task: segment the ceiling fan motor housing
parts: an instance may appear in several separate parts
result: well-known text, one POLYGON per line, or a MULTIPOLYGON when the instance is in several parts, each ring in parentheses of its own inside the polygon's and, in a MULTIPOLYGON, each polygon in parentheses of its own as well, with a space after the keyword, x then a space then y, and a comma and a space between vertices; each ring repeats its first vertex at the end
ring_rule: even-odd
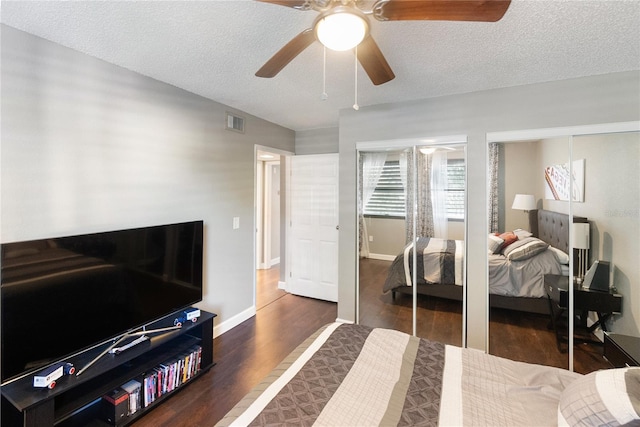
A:
POLYGON ((368 19, 360 10, 353 7, 340 5, 330 9, 318 15, 313 24, 314 32, 317 40, 327 47, 333 50, 342 51, 351 49, 359 44, 369 36, 370 29, 368 19))

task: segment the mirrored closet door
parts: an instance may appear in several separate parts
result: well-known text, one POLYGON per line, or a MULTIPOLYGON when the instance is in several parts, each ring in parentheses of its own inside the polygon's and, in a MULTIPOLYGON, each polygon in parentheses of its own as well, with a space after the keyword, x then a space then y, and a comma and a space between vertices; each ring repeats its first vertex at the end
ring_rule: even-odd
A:
POLYGON ((452 142, 445 144, 414 145, 395 149, 359 150, 359 198, 361 209, 359 224, 360 229, 359 286, 359 323, 370 326, 390 328, 455 345, 463 345, 463 297, 466 280, 464 255, 465 248, 466 161, 464 144, 452 142))
POLYGON ((640 296, 634 283, 640 283, 640 271, 637 267, 640 237, 640 177, 637 166, 640 161, 640 132, 634 131, 532 139, 489 144, 490 198, 488 253, 490 311, 489 324, 489 351, 493 354, 523 361, 567 368, 584 373, 612 366, 605 357, 607 345, 605 335, 640 338, 640 296), (536 310, 531 303, 537 294, 523 295, 522 291, 535 292, 535 286, 542 290, 536 310))
POLYGON ((568 285, 570 273, 569 257, 570 231, 570 214, 568 201, 553 200, 559 190, 549 191, 549 184, 561 180, 570 160, 570 137, 489 143, 489 232, 487 240, 489 304, 489 350, 491 354, 524 362, 569 368, 567 345, 569 334, 567 316, 557 310, 552 316, 547 287, 568 285))
POLYGON ((611 366, 604 358, 612 342, 603 343, 606 333, 608 341, 613 340, 616 346, 635 346, 636 352, 640 345, 640 269, 638 265, 640 250, 640 148, 640 132, 620 132, 603 134, 573 136, 572 141, 572 159, 574 182, 571 208, 574 218, 585 217, 587 222, 574 229, 573 243, 578 257, 576 264, 576 278, 573 305, 575 318, 574 325, 573 365, 575 372, 586 373, 611 366))

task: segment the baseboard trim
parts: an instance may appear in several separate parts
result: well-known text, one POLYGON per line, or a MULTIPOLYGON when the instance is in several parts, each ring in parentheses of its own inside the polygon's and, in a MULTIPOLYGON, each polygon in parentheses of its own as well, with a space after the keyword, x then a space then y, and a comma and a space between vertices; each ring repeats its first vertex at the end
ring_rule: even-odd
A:
POLYGON ((278 281, 278 289, 287 290, 287 283, 282 281, 278 281))
POLYGON ((256 315, 256 307, 255 305, 221 323, 215 326, 214 325, 213 334, 214 338, 232 329, 240 324, 246 320, 256 315))
POLYGON ((342 319, 337 317, 335 321, 339 323, 349 324, 353 324, 356 322, 349 320, 342 319))
POLYGON ((366 258, 372 259, 388 261, 393 261, 396 257, 397 256, 384 254, 369 253, 369 256, 366 258))

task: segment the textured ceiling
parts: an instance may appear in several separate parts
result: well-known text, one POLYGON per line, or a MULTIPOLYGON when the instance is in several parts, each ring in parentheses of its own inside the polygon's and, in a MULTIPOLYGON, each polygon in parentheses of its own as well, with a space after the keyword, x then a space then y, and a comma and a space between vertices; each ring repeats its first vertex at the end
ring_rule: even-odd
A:
MULTIPOLYGON (((298 33, 310 26, 317 14, 249 0, 213 1, 86 1, 64 2, 2 1, 0 18, 3 23, 236 108, 294 130, 338 126, 338 110, 354 105, 354 55, 350 52, 327 52, 326 100, 320 100, 323 89, 323 50, 317 42, 301 54, 273 79, 258 78, 253 75, 273 54, 298 33)), ((371 32, 397 76, 391 82, 378 86, 372 85, 362 68, 358 67, 358 102, 360 106, 403 101, 621 71, 640 70, 640 0, 514 0, 503 19, 496 23, 416 21, 373 22, 371 32)))

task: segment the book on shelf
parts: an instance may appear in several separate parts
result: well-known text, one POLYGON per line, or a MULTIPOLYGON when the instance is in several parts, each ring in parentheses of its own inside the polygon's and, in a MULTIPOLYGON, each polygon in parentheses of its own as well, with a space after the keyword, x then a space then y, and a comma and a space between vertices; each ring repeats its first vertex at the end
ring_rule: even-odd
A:
POLYGON ((129 395, 129 408, 128 415, 131 415, 137 412, 140 407, 141 401, 140 397, 141 383, 135 380, 131 380, 121 386, 129 395))

